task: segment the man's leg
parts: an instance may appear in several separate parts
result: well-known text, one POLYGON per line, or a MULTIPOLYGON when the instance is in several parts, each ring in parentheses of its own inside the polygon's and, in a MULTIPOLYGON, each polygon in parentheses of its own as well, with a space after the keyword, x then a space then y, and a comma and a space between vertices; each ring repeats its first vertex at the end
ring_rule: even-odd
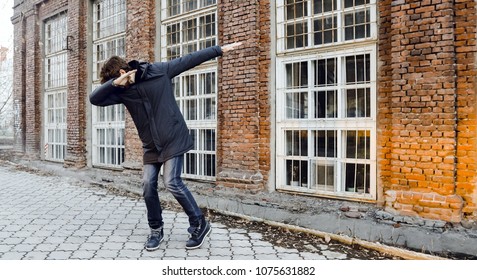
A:
POLYGON ((149 227, 151 228, 151 232, 145 245, 146 249, 151 251, 159 248, 159 246, 163 239, 163 228, 162 209, 161 207, 157 189, 158 185, 158 174, 162 164, 144 164, 143 183, 142 181, 143 189, 143 195, 145 202, 147 210, 147 215, 149 227))
POLYGON ((189 222, 190 226, 188 230, 191 235, 190 239, 187 243, 186 248, 191 249, 199 248, 202 244, 205 238, 211 231, 210 224, 205 219, 203 214, 191 193, 180 177, 182 171, 183 161, 183 156, 179 156, 169 160, 164 163, 164 183, 166 187, 172 194, 181 206, 189 218, 189 222))

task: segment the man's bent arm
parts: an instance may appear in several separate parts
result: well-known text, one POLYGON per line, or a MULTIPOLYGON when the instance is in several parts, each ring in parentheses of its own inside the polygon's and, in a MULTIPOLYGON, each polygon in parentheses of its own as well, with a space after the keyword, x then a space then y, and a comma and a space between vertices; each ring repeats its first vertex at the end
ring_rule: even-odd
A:
POLYGON ((112 85, 113 80, 115 79, 112 79, 97 88, 90 94, 89 99, 91 103, 92 104, 98 106, 104 106, 113 105, 121 103, 121 101, 117 91, 122 89, 119 88, 112 85))

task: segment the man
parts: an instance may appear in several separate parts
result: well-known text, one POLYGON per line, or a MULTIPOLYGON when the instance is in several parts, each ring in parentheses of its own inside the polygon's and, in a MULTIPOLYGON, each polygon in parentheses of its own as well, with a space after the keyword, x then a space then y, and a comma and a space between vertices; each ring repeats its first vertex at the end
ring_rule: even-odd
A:
POLYGON ((93 91, 90 96, 90 103, 99 106, 107 106, 117 104, 124 104, 132 117, 143 145, 143 194, 147 210, 148 222, 151 232, 145 244, 145 250, 157 250, 164 237, 163 228, 162 210, 157 190, 159 170, 163 167, 163 178, 165 187, 170 191, 188 216, 190 237, 186 244, 186 249, 195 249, 201 247, 205 237, 211 233, 211 227, 198 206, 194 198, 180 177, 183 164, 183 155, 194 147, 187 126, 176 102, 172 89, 172 78, 202 63, 241 46, 241 42, 221 46, 210 47, 170 61, 152 63, 133 61, 127 62, 122 58, 115 56, 111 57, 103 66, 100 73, 102 85, 93 91))

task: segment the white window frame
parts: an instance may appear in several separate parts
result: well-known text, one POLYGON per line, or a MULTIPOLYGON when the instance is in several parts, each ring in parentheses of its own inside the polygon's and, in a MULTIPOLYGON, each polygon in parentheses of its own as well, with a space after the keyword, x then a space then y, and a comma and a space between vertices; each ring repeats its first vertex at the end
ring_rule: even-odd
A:
MULTIPOLYGON (((126 0, 101 0, 99 1, 93 1, 93 59, 92 68, 93 80, 92 91, 100 85, 99 74, 101 67, 106 60, 113 55, 125 57, 125 46, 126 22, 127 18, 126 9, 126 0), (112 8, 99 12, 97 3, 104 3, 112 8), (119 5, 124 5, 123 10, 119 5), (100 14, 104 17, 98 18, 100 14), (105 26, 103 29, 101 25, 105 26)), ((92 106, 92 162, 93 166, 117 169, 120 169, 125 157, 125 146, 124 142, 125 134, 125 109, 124 105, 120 104, 111 106, 103 107, 92 106), (114 137, 109 137, 106 135, 114 135, 114 137)))
MULTIPOLYGON (((370 11, 370 37, 343 41, 344 28, 341 24, 337 26, 338 39, 334 42, 316 45, 310 44, 313 34, 311 26, 314 16, 306 16, 302 19, 307 21, 310 28, 306 34, 309 43, 303 47, 287 49, 285 34, 286 22, 283 6, 286 0, 277 0, 277 17, 276 104, 277 108, 276 112, 276 165, 278 170, 276 174, 276 189, 313 195, 370 201, 376 200, 376 123, 377 100, 376 83, 377 52, 376 1, 371 0, 367 6, 370 11), (344 63, 346 56, 360 55, 369 54, 370 62, 370 73, 369 82, 347 85, 345 80, 344 63), (368 88, 370 92, 370 115, 362 117, 349 117, 345 116, 346 100, 346 89, 368 88), (369 170, 364 167, 365 171, 369 173, 369 193, 345 191, 345 166, 364 164, 369 166, 369 170), (346 151, 346 131, 364 131, 369 132, 369 153, 368 158, 347 158, 346 151), (331 58, 337 58, 336 72, 338 81, 334 85, 320 87, 315 86, 313 61, 323 60, 331 58), (333 117, 315 118, 313 94, 318 91, 332 91, 336 90, 337 115, 333 117), (314 131, 335 131, 336 142, 335 149, 335 155, 331 157, 315 157, 315 145, 313 135, 314 131), (308 83, 306 87, 294 89, 287 89, 286 65, 295 62, 307 62, 308 83), (308 92, 308 99, 304 103, 308 111, 307 115, 300 118, 287 118, 286 99, 286 92, 308 92), (306 153, 302 155, 287 155, 286 131, 306 131, 306 153), (333 172, 334 189, 327 188, 323 185, 316 187, 312 183, 316 181, 312 172, 312 166, 317 163, 331 168, 329 173, 333 172), (292 183, 289 172, 291 168, 287 169, 287 161, 303 161, 307 162, 305 172, 307 179, 298 183, 292 183)), ((307 9, 311 10, 313 1, 306 1, 307 9)), ((338 21, 342 20, 343 13, 336 12, 338 21)), ((353 11, 353 8, 348 8, 345 12, 353 11)), ((337 0, 340 6, 342 0, 337 0)), ((355 171, 354 177, 358 177, 355 171)))
POLYGON ((45 48, 44 55, 44 97, 43 101, 44 123, 43 133, 44 135, 44 159, 50 161, 63 162, 66 155, 67 139, 67 60, 67 29, 68 17, 65 11, 46 20, 44 24, 44 44, 45 48))
MULTIPOLYGON (((197 137, 193 137, 194 143, 194 149, 185 154, 184 161, 183 172, 182 176, 185 178, 211 181, 215 181, 216 169, 216 151, 217 105, 218 101, 217 90, 218 90, 217 83, 218 79, 217 74, 217 61, 215 59, 204 63, 174 78, 174 86, 176 101, 184 116, 187 125, 192 135, 196 133, 197 137), (214 86, 213 93, 205 95, 201 88, 200 75, 207 74, 214 73, 214 86), (185 77, 196 75, 196 96, 188 96, 185 92, 184 81, 185 77), (208 117, 204 115, 199 104, 207 98, 213 98, 215 102, 212 112, 212 116, 208 117), (188 101, 195 101, 197 118, 189 119, 187 105, 188 101), (213 149, 204 144, 202 135, 207 132, 214 134, 213 144, 213 149), (195 160, 195 172, 191 172, 189 160, 195 160)), ((217 1, 201 0, 197 1, 183 0, 170 1, 168 0, 162 0, 162 9, 161 13, 163 21, 161 23, 161 57, 164 62, 186 54, 192 51, 202 49, 206 47, 216 45, 218 41, 218 34, 217 1), (200 19, 204 17, 208 17, 213 16, 215 24, 212 36, 205 36, 201 37, 201 33, 200 19), (175 13, 173 16, 169 15, 168 2, 176 2, 184 7, 185 4, 192 2, 196 3, 195 9, 190 9, 181 13, 175 13), (186 23, 191 20, 196 20, 196 37, 192 40, 186 40, 184 30, 186 23), (168 27, 173 25, 178 25, 177 32, 178 32, 176 40, 171 40, 168 37, 168 27), (170 48, 174 48, 179 51, 171 56, 170 48), (193 46, 192 50, 187 48, 193 46), (175 43, 167 45, 173 41, 175 43)))

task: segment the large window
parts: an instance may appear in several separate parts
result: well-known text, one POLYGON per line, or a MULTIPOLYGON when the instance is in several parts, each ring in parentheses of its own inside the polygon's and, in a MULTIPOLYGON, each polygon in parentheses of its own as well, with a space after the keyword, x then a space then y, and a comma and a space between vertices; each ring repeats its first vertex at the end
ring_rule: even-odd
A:
MULTIPOLYGON (((125 57, 126 6, 126 0, 95 0, 93 6, 93 89, 99 86, 99 76, 101 68, 106 60, 115 55, 125 57)), ((100 107, 93 106, 92 115, 93 143, 93 165, 109 167, 119 167, 124 160, 124 142, 125 120, 125 109, 123 105, 114 105, 116 106, 100 107)))
POLYGON ((67 37, 67 17, 66 13, 62 13, 46 21, 44 27, 44 90, 44 145, 45 159, 55 161, 63 161, 65 156, 67 141, 66 137, 67 121, 67 49, 66 43, 67 37))
MULTIPOLYGON (((184 177, 211 180, 215 180, 216 170, 216 127, 217 73, 216 75, 217 63, 213 60, 180 75, 173 80, 173 84, 176 100, 188 126, 194 143, 194 149, 186 153, 183 172, 184 177)), ((186 0, 163 0, 163 9, 162 14, 165 19, 162 23, 162 39, 163 43, 162 58, 167 61, 217 44, 217 25, 215 0, 202 0, 198 1, 186 0)))
POLYGON ((284 170, 277 173, 277 188, 299 192, 369 199, 375 199, 376 147, 376 20, 375 0, 319 0, 301 1, 283 0, 277 2, 278 23, 277 28, 277 170, 284 170))

